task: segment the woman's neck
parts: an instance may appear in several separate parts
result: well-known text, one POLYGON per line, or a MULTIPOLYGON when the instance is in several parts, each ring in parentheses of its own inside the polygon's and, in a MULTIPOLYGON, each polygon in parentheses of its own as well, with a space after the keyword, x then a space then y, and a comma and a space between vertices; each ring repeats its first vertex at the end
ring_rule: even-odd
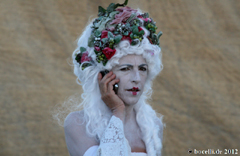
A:
POLYGON ((125 120, 123 124, 132 123, 130 122, 136 121, 136 113, 134 109, 134 105, 130 105, 129 107, 129 105, 125 105, 125 120))
POLYGON ((121 109, 122 108, 118 109, 117 109, 113 111, 113 115, 119 118, 120 118, 120 121, 121 119, 124 125, 134 124, 132 123, 136 122, 136 113, 134 109, 134 106, 132 105, 128 106, 130 105, 125 105, 125 108, 121 109))

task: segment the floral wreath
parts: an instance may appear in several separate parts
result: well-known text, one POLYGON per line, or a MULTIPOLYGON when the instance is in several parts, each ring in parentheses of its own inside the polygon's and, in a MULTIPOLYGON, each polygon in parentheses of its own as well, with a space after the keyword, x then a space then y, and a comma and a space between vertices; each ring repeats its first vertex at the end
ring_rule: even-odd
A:
MULTIPOLYGON (((122 4, 116 3, 111 3, 106 10, 103 7, 99 6, 98 16, 93 23, 91 35, 88 40, 88 47, 94 47, 94 51, 96 55, 96 60, 99 64, 101 61, 104 66, 112 57, 115 54, 116 50, 115 48, 120 41, 124 40, 128 40, 131 45, 136 45, 140 40, 141 42, 145 33, 141 26, 144 26, 148 31, 149 29, 150 34, 147 38, 149 39, 150 43, 159 46, 159 39, 162 34, 161 30, 158 34, 155 33, 157 28, 153 19, 149 17, 148 13, 140 14, 135 10, 127 6, 128 0, 124 0, 126 1, 122 4), (117 8, 120 6, 122 8, 117 8)), ((88 61, 93 61, 91 57, 88 56, 88 52, 85 47, 80 47, 80 52, 76 55, 75 60, 81 65, 82 63, 82 70, 91 65, 88 61)))

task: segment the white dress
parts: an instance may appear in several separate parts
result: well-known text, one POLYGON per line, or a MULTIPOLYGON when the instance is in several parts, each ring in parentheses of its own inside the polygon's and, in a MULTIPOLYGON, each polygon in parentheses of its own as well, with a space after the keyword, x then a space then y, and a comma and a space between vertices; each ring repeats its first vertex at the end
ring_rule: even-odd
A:
MULTIPOLYGON (((97 152, 99 146, 97 145, 95 146, 93 146, 88 149, 83 156, 96 156, 97 152)), ((131 156, 147 156, 147 154, 146 153, 138 152, 133 152, 132 151, 131 156)))
POLYGON ((100 145, 98 147, 98 145, 90 147, 85 153, 84 156, 147 156, 147 154, 146 153, 134 152, 132 154, 131 149, 128 142, 124 135, 123 125, 122 121, 118 118, 114 116, 112 116, 106 129, 100 141, 100 145))

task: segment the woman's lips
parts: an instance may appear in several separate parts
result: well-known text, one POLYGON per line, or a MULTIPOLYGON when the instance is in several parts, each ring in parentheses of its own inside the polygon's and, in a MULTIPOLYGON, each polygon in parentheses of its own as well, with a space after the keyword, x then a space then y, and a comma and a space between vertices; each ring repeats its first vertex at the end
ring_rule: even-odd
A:
POLYGON ((137 95, 140 90, 137 88, 133 87, 132 89, 128 89, 127 91, 132 93, 132 95, 137 95))
POLYGON ((137 95, 137 92, 134 92, 133 90, 132 95, 137 95))
POLYGON ((140 91, 138 87, 134 87, 130 89, 127 89, 127 91, 134 91, 135 92, 140 91))

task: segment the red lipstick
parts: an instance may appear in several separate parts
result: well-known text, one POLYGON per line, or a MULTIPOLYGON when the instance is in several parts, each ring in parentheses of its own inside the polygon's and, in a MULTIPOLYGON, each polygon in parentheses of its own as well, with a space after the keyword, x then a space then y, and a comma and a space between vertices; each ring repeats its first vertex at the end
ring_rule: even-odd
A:
POLYGON ((137 95, 137 92, 141 90, 138 89, 138 87, 133 87, 132 89, 128 89, 127 91, 131 91, 132 93, 132 95, 137 95))

